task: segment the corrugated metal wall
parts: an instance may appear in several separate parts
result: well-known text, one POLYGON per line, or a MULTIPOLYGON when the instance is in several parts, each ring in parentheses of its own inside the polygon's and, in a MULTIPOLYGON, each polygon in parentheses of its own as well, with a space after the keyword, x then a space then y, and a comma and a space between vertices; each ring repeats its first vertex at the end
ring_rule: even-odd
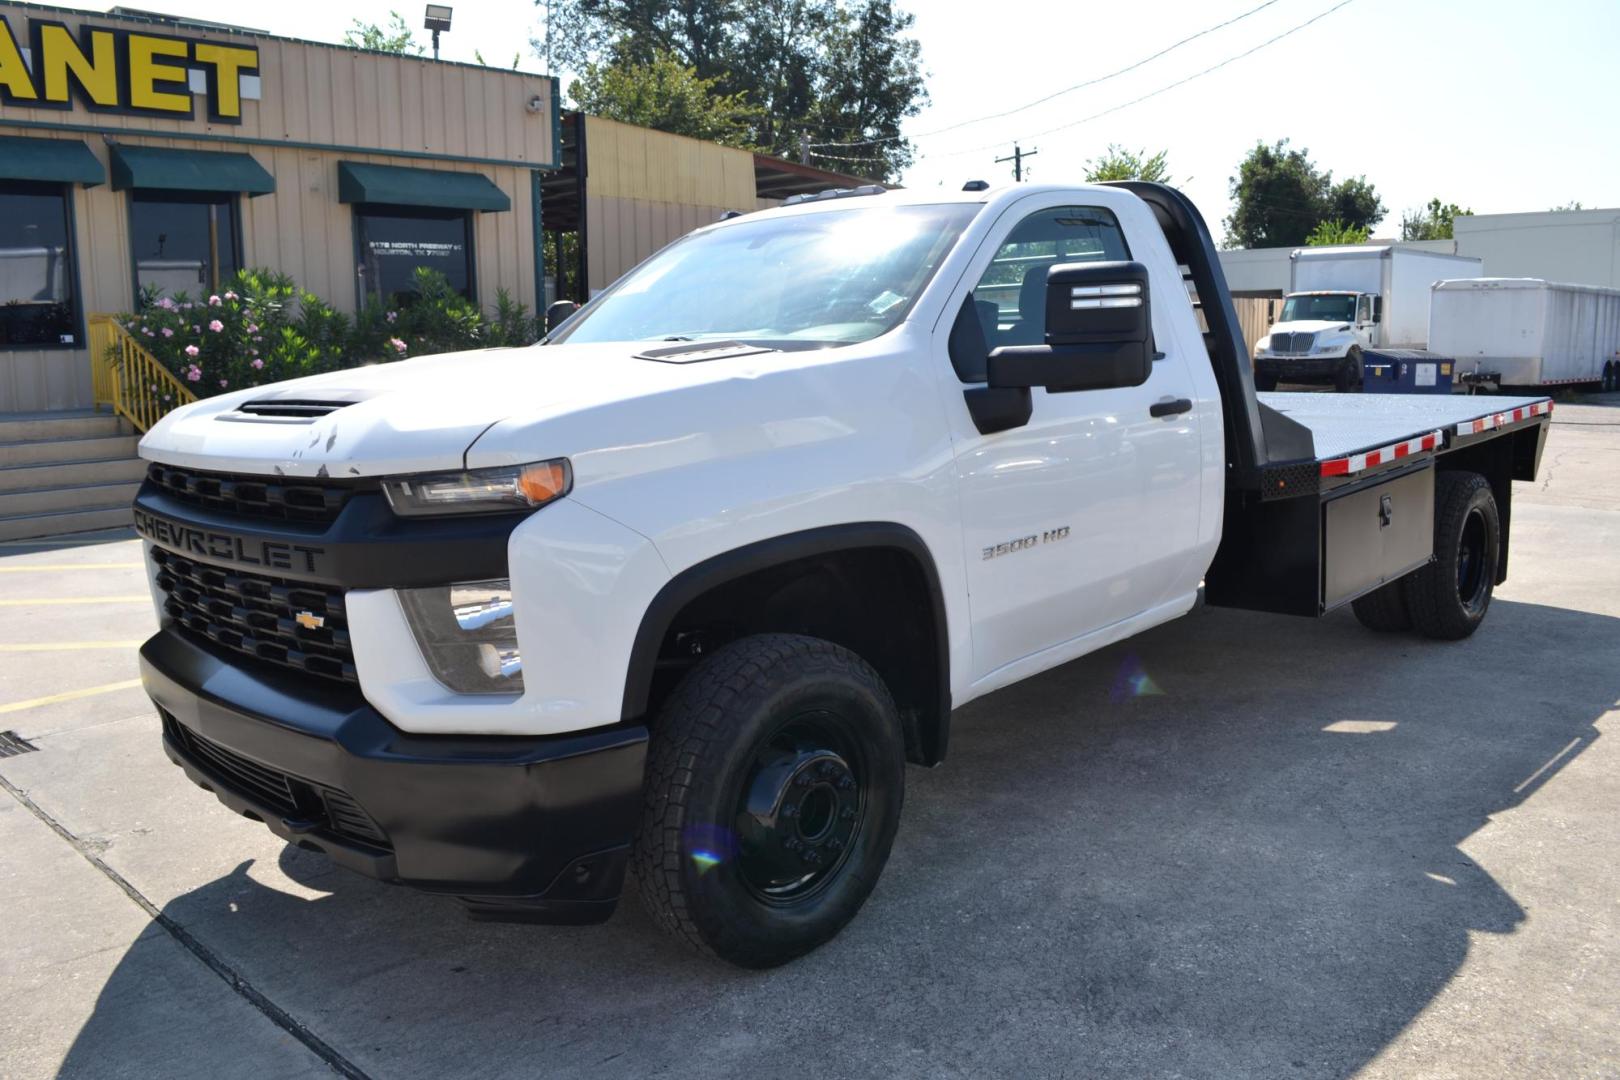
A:
MULTIPOLYGON (((553 82, 549 77, 429 61, 254 35, 161 26, 93 13, 0 4, 14 34, 24 38, 31 20, 46 19, 77 29, 81 24, 251 45, 259 49, 261 100, 242 101, 242 124, 213 123, 199 96, 194 120, 90 112, 77 102, 71 110, 0 104, 0 134, 80 140, 106 165, 107 143, 249 153, 277 179, 275 193, 240 200, 244 264, 280 270, 343 311, 356 305, 356 264, 351 206, 337 202, 338 160, 483 174, 512 199, 510 212, 474 214, 473 244, 479 301, 492 307, 499 286, 533 309, 537 293, 530 169, 551 167, 555 148, 553 82)), ((108 185, 72 189, 80 299, 84 314, 127 311, 134 301, 126 193, 108 185)), ((35 411, 87 407, 92 401, 88 355, 81 349, 0 349, 0 411, 35 411)))
POLYGON ((594 294, 660 248, 697 227, 714 222, 725 209, 749 211, 759 207, 752 153, 595 117, 586 117, 586 187, 585 210, 589 288, 594 294))

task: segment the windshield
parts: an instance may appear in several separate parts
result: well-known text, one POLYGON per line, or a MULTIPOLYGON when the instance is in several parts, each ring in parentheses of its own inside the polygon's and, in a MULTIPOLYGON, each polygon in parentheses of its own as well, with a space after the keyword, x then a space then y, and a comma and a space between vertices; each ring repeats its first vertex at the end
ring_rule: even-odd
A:
POLYGON ((1356 299, 1355 294, 1313 294, 1286 297, 1279 322, 1307 321, 1329 321, 1354 322, 1356 299))
POLYGON ((552 341, 584 342, 726 340, 789 349, 847 345, 872 339, 899 324, 978 208, 977 203, 858 208, 745 221, 678 241, 639 266, 589 307, 552 341))

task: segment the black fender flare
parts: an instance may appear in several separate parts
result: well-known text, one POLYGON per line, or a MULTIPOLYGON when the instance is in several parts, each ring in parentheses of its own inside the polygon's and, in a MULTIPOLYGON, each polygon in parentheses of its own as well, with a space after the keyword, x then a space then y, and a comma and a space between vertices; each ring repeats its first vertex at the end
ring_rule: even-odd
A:
POLYGON ((943 759, 948 735, 948 717, 951 710, 949 635, 943 592, 933 554, 921 536, 908 526, 892 522, 856 522, 815 528, 768 538, 711 557, 680 571, 658 591, 644 612, 630 651, 620 719, 640 721, 647 713, 653 676, 661 645, 676 615, 694 600, 715 588, 770 567, 814 556, 863 549, 896 549, 912 557, 922 572, 933 618, 937 673, 937 710, 933 717, 919 717, 917 737, 921 756, 928 765, 943 759))

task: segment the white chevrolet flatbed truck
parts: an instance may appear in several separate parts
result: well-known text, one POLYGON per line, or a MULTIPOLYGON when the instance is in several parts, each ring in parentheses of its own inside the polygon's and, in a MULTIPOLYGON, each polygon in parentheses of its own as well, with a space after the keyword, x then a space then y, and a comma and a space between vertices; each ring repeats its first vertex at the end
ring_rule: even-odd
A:
POLYGON ((1180 193, 1156 184, 983 187, 957 193, 835 192, 699 229, 643 263, 532 347, 412 359, 216 396, 168 414, 140 444, 150 470, 134 506, 161 626, 140 652, 144 683, 160 713, 166 754, 228 807, 362 874, 458 898, 478 917, 585 923, 608 918, 630 873, 657 922, 702 951, 746 967, 781 964, 827 941, 854 916, 876 883, 898 829, 906 765, 943 761, 953 707, 1191 611, 1199 601, 1311 617, 1351 604, 1368 627, 1458 640, 1475 630, 1508 566, 1511 481, 1535 478, 1551 407, 1546 399, 1259 395, 1208 230, 1180 193))

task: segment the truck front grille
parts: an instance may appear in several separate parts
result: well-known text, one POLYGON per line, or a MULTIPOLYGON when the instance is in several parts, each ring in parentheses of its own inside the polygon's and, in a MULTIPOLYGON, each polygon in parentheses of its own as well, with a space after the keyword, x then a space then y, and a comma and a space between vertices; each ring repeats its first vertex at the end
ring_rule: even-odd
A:
POLYGON ((1274 353, 1289 355, 1305 355, 1309 353, 1314 341, 1314 333, 1278 333, 1271 336, 1271 348, 1274 353))
POLYGON ((334 835, 384 849, 391 847, 385 831, 346 793, 301 779, 241 755, 194 732, 166 712, 162 715, 166 732, 179 749, 220 784, 282 816, 305 821, 334 835))
POLYGON ((358 683, 342 590, 204 565, 161 548, 152 548, 152 557, 158 568, 157 583, 164 596, 163 609, 182 631, 267 662, 283 665, 311 675, 353 683, 358 683))
POLYGON ((336 518, 355 489, 351 486, 313 481, 298 481, 260 475, 209 473, 155 463, 148 466, 147 479, 164 493, 183 502, 216 512, 250 519, 328 523, 336 518))

